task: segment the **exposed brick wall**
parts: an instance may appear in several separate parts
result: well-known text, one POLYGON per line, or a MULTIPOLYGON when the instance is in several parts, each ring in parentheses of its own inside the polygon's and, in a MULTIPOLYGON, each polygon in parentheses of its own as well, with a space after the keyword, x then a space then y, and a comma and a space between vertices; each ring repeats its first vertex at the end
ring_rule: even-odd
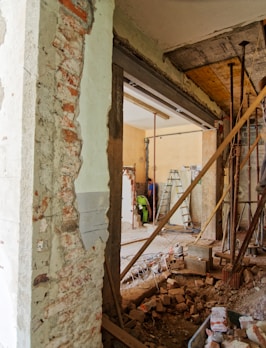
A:
POLYGON ((93 22, 93 10, 92 1, 84 0, 52 0, 43 2, 40 17, 40 46, 36 133, 35 168, 35 192, 33 214, 34 225, 32 299, 32 347, 101 347, 101 326, 102 302, 101 293, 103 273, 103 266, 99 260, 104 254, 104 245, 99 243, 89 251, 85 251, 79 234, 74 183, 81 165, 80 155, 82 142, 78 123, 80 84, 82 74, 85 36, 91 29, 93 22))

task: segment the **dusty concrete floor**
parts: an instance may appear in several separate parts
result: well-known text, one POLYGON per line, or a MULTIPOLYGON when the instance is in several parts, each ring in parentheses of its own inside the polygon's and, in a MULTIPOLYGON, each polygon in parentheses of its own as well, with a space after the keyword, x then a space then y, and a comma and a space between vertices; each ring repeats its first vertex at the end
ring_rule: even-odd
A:
MULTIPOLYGON (((155 257, 160 253, 166 254, 178 244, 183 247, 184 254, 186 254, 187 245, 194 242, 200 230, 196 228, 189 230, 184 229, 182 226, 171 226, 167 225, 165 229, 162 230, 151 243, 148 248, 144 251, 138 262, 140 263, 144 259, 155 257)), ((132 229, 132 225, 128 223, 123 223, 122 228, 121 255, 121 271, 125 269, 126 266, 135 254, 139 251, 141 247, 154 231, 157 226, 150 223, 138 228, 132 229)), ((266 254, 262 249, 257 249, 257 255, 250 255, 251 263, 262 265, 266 265, 266 254)), ((203 238, 198 242, 201 244, 211 245, 213 249, 213 253, 222 251, 222 241, 210 241, 203 238)), ((241 241, 245 238, 245 232, 239 232, 237 235, 237 239, 241 241)), ((220 261, 218 259, 214 258, 214 264, 220 261)), ((266 241, 264 245, 266 246, 266 241)))
MULTIPOLYGON (((156 226, 150 223, 143 226, 139 228, 132 229, 131 224, 124 223, 122 227, 121 258, 121 270, 123 270, 134 255, 138 252, 141 247, 154 231, 156 226)), ((173 231, 163 230, 152 242, 143 254, 141 259, 150 257, 159 253, 167 254, 171 248, 173 248, 177 243, 185 248, 187 244, 193 242, 197 234, 194 232, 186 231, 181 226, 173 227, 173 231)))

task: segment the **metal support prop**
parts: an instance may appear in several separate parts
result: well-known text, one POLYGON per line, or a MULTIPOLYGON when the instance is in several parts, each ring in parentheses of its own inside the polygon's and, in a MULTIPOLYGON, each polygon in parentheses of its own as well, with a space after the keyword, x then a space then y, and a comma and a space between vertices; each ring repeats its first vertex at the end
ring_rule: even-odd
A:
POLYGON ((244 240, 242 244, 238 255, 233 265, 232 274, 241 265, 244 255, 247 249, 255 229, 257 225, 266 202, 266 187, 262 193, 261 198, 259 202, 255 213, 250 226, 247 232, 244 240))
MULTIPOLYGON (((249 156, 248 165, 248 199, 249 203, 251 200, 251 161, 249 156)), ((251 135, 250 128, 250 120, 249 118, 247 122, 248 138, 248 150, 250 150, 251 135)), ((251 207, 251 203, 250 203, 248 205, 248 226, 250 226, 252 216, 251 207)), ((248 93, 248 107, 250 104, 250 97, 248 93)))
POLYGON ((230 250, 231 262, 232 264, 235 258, 236 238, 236 232, 238 209, 238 193, 239 189, 240 173, 240 165, 241 147, 239 143, 239 139, 238 138, 238 143, 235 147, 235 171, 233 179, 234 181, 234 187, 233 206, 231 207, 232 217, 231 231, 230 240, 230 250))
MULTIPOLYGON (((257 182, 259 182, 260 173, 259 162, 259 146, 257 146, 256 153, 256 161, 257 177, 257 182)), ((256 135, 257 137, 259 133, 258 128, 258 117, 257 108, 256 108, 255 113, 255 117, 256 131, 256 135)))
MULTIPOLYGON (((233 137, 231 143, 230 155, 229 162, 229 170, 230 176, 229 174, 230 182, 230 197, 229 218, 230 223, 229 226, 229 231, 228 236, 229 234, 230 248, 232 244, 232 241, 234 241, 233 235, 234 227, 234 211, 233 209, 234 205, 235 185, 234 181, 235 169, 236 165, 235 164, 235 137, 233 137)), ((236 120, 234 116, 234 100, 233 79, 233 69, 234 63, 229 63, 228 65, 230 69, 230 130, 231 130, 235 127, 236 120)))
POLYGON ((185 191, 171 209, 161 221, 149 238, 143 245, 121 273, 120 279, 123 279, 126 274, 139 258, 142 254, 147 248, 169 220, 182 203, 206 173, 212 165, 223 152, 226 147, 241 128, 245 123, 250 116, 254 111, 260 102, 266 95, 266 85, 248 109, 243 116, 224 140, 218 148, 202 169, 195 179, 185 191))
MULTIPOLYGON (((208 225, 219 208, 227 194, 231 188, 231 184, 229 184, 226 189, 225 189, 223 194, 217 204, 212 213, 197 237, 194 242, 195 245, 201 237, 203 233, 206 229, 208 225)), ((249 148, 249 151, 243 160, 240 165, 240 170, 242 170, 244 166, 249 159, 251 154, 257 145, 260 139, 260 135, 259 134, 257 138, 254 142, 252 146, 252 147, 249 148)))
MULTIPOLYGON (((145 156, 146 170, 146 174, 145 172, 146 178, 146 191, 148 188, 148 180, 149 164, 149 138, 145 138, 144 140, 145 148, 145 156)), ((147 193, 145 190, 145 194, 147 193)))
MULTIPOLYGON (((236 222, 238 213, 238 197, 240 177, 240 168, 241 146, 241 134, 239 129, 236 137, 235 158, 235 165, 234 170, 235 168, 234 179, 234 189, 233 206, 231 207, 233 214, 231 221, 232 221, 231 230, 230 243, 230 247, 231 263, 233 263, 235 256, 236 238, 237 226, 236 222)), ((242 41, 239 45, 242 46, 241 73, 241 83, 240 90, 241 88, 240 103, 239 116, 242 117, 243 111, 243 106, 244 84, 245 62, 245 47, 250 42, 246 41, 242 41)))
POLYGON ((152 195, 153 193, 153 198, 152 203, 153 201, 152 213, 152 217, 153 225, 155 224, 156 208, 156 203, 155 199, 156 195, 156 118, 157 114, 155 112, 154 114, 154 154, 153 163, 154 167, 153 174, 153 190, 152 195))

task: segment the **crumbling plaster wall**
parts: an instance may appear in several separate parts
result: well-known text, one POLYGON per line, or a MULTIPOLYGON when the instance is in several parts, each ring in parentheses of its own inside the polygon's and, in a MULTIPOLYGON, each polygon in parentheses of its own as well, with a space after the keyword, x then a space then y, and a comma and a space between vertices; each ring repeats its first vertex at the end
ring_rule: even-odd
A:
MULTIPOLYGON (((78 177, 83 160, 88 182, 90 177, 94 176, 92 187, 85 186, 81 180, 78 186, 81 192, 96 189, 97 192, 108 190, 108 179, 106 146, 107 142, 107 111, 93 109, 83 105, 80 96, 84 91, 86 97, 95 96, 92 86, 98 86, 105 83, 102 74, 85 77, 91 80, 91 84, 87 84, 88 89, 82 90, 81 80, 88 70, 84 69, 85 53, 93 55, 98 64, 98 73, 106 66, 110 71, 109 78, 111 82, 111 53, 104 55, 104 60, 98 59, 96 52, 86 48, 86 34, 91 35, 98 24, 99 17, 106 21, 106 29, 102 33, 100 40, 102 45, 112 46, 112 14, 113 2, 91 1, 50 0, 41 3, 40 21, 39 56, 39 77, 37 87, 36 133, 35 138, 35 167, 33 221, 34 221, 32 269, 32 347, 101 347, 102 294, 104 253, 105 243, 99 238, 86 249, 82 240, 79 227, 79 214, 75 186, 75 181, 78 177), (86 139, 92 134, 86 132, 87 128, 83 130, 79 123, 80 110, 82 110, 81 121, 85 118, 95 120, 90 125, 96 125, 94 130, 103 145, 97 149, 98 162, 103 162, 102 169, 104 173, 104 178, 91 173, 97 165, 85 165, 88 153, 95 150, 86 139), (81 157, 82 146, 87 145, 81 157), (98 81, 93 81, 97 75, 98 81)), ((110 82, 101 96, 108 103, 107 90, 111 96, 110 82)), ((106 209, 100 211, 101 220, 106 221, 106 209)), ((97 214, 97 206, 93 214, 97 214)))

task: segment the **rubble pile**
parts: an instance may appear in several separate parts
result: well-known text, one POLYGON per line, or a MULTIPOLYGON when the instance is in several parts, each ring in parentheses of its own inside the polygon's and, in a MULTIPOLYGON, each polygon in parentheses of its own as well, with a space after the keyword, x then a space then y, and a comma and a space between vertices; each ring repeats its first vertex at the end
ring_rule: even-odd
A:
MULTIPOLYGON (((221 280, 217 280, 210 273, 205 276, 189 275, 170 273, 167 279, 159 284, 154 290, 153 295, 138 301, 131 301, 126 298, 126 306, 124 306, 124 310, 129 322, 125 325, 130 334, 134 336, 150 348, 167 347, 179 348, 188 346, 188 342, 196 331, 211 313, 214 307, 223 307, 234 310, 244 315, 249 315, 257 321, 266 319, 266 270, 258 266, 251 266, 244 269, 242 276, 242 284, 240 289, 233 289, 221 280)), ((228 346, 231 348, 235 346, 228 346)), ((124 301, 123 292, 122 295, 124 301)))

